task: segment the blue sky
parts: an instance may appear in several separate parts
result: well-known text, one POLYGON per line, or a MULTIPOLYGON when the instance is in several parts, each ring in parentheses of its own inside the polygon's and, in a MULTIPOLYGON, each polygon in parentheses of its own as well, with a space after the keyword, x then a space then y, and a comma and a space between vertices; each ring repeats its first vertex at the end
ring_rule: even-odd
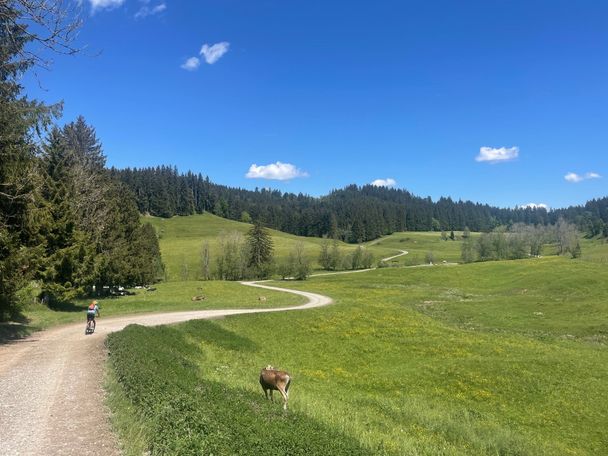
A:
POLYGON ((29 95, 49 101, 65 101, 63 123, 81 114, 96 128, 111 167, 138 167, 168 164, 208 175, 214 182, 247 188, 264 187, 319 195, 351 183, 393 185, 421 196, 448 196, 510 207, 534 202, 556 208, 607 195, 608 154, 608 3, 596 1, 565 2, 557 1, 424 1, 272 1, 82 0, 84 23, 78 42, 86 51, 75 57, 57 56, 51 71, 39 71, 39 82, 27 75, 24 82, 29 95))

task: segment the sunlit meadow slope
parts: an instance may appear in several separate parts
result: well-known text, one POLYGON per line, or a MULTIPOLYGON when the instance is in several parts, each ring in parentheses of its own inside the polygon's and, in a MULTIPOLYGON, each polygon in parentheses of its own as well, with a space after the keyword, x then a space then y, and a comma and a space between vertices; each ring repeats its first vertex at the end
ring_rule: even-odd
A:
MULTIPOLYGON (((152 366, 142 366, 135 370, 121 357, 114 365, 118 378, 131 378, 130 383, 115 384, 134 412, 131 428, 154 430, 159 422, 153 410, 163 411, 163 421, 179 420, 180 425, 171 431, 171 444, 222 453, 236 448, 246 455, 251 441, 250 422, 267 420, 270 412, 257 383, 259 368, 269 363, 289 370, 294 377, 289 412, 264 431, 272 449, 292 419, 303 420, 297 434, 303 445, 313 433, 345 443, 331 454, 349 454, 352 444, 376 454, 532 454, 605 454, 608 450, 606 436, 608 392, 608 269, 600 263, 554 257, 514 261, 420 268, 389 268, 358 274, 314 278, 304 283, 289 282, 288 286, 333 296, 336 304, 320 309, 296 313, 242 316, 215 322, 192 322, 170 329, 131 328, 113 337, 114 351, 129 350, 135 360, 156 337, 165 341, 157 349, 178 354, 152 366), (161 394, 153 397, 136 387, 139 376, 162 376, 177 366, 185 377, 184 404, 174 405, 161 394), (221 408, 231 426, 229 447, 216 433, 195 432, 221 408)), ((140 442, 143 447, 160 443, 142 430, 140 442)), ((315 445, 307 454, 324 454, 315 445)), ((158 388, 174 388, 169 379, 158 388)), ((275 403, 275 413, 280 415, 280 406, 275 403)))
MULTIPOLYGON (((212 264, 217 256, 219 235, 235 230, 245 235, 252 225, 221 218, 205 212, 206 214, 165 219, 156 217, 143 217, 144 222, 149 222, 155 227, 160 238, 160 244, 163 260, 166 266, 167 280, 198 280, 201 275, 201 253, 204 242, 209 242, 212 264)), ((425 233, 409 232, 407 233, 398 233, 364 244, 368 248, 373 252, 376 260, 396 254, 401 250, 410 251, 410 255, 390 262, 391 265, 425 263, 427 252, 432 252, 436 262, 447 261, 457 261, 460 257, 460 241, 458 236, 456 241, 442 241, 438 232, 425 233)), ((275 258, 279 261, 285 258, 297 242, 301 242, 305 252, 312 262, 314 268, 319 269, 317 262, 323 238, 297 236, 270 229, 274 244, 275 258)), ((345 254, 355 249, 355 245, 339 242, 340 249, 345 254)))

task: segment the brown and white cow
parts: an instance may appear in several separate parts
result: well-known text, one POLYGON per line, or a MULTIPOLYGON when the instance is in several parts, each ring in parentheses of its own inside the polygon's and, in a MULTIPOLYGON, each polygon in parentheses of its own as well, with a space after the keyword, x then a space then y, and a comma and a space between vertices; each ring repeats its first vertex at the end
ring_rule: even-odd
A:
POLYGON ((259 381, 267 399, 268 399, 268 392, 270 392, 270 400, 273 400, 273 391, 276 390, 280 392, 284 401, 283 407, 286 411, 289 394, 289 389, 291 381, 291 377, 287 372, 278 370, 269 365, 261 370, 259 381))

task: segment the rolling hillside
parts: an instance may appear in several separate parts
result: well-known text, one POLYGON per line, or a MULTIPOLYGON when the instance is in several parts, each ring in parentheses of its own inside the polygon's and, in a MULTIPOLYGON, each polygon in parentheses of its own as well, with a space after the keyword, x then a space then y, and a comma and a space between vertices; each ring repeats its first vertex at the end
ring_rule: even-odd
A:
MULTIPOLYGON (((162 256, 166 269, 166 280, 171 281, 196 280, 200 278, 201 262, 201 251, 204 242, 209 242, 212 262, 217 253, 218 238, 222 232, 237 231, 245 235, 252 225, 218 217, 209 213, 200 215, 177 216, 170 218, 144 217, 143 220, 152 224, 158 232, 162 256)), ((376 259, 394 255, 400 250, 406 250, 410 252, 409 256, 399 258, 390 263, 396 265, 424 263, 427 252, 432 251, 437 262, 445 261, 456 262, 460 257, 460 241, 441 241, 439 232, 409 232, 407 233, 395 233, 380 239, 363 244, 372 251, 376 259)), ((297 236, 270 229, 274 243, 275 257, 279 261, 286 257, 297 242, 301 242, 307 255, 313 263, 314 269, 320 269, 317 260, 323 239, 319 238, 297 236)), ((339 242, 340 249, 345 253, 353 251, 356 245, 339 242)))

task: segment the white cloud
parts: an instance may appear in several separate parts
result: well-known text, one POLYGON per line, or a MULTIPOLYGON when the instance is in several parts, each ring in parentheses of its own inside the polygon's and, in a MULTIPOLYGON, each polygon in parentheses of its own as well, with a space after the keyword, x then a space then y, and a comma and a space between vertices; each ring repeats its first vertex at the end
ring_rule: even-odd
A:
POLYGON ((533 209, 542 208, 548 210, 549 208, 550 207, 546 204, 542 203, 530 203, 520 206, 522 208, 529 208, 533 209))
POLYGON ((180 66, 181 68, 189 71, 193 71, 197 69, 200 65, 200 59, 196 57, 192 57, 187 59, 185 63, 184 63, 180 66))
POLYGON ((518 157, 519 153, 519 147, 512 147, 508 148, 504 147, 499 148, 485 147, 481 147, 479 155, 475 159, 476 161, 481 162, 497 163, 507 161, 513 160, 518 157))
POLYGON ((98 10, 105 9, 110 9, 118 7, 122 5, 126 0, 88 0, 91 5, 93 13, 98 10))
POLYGON ((371 185, 379 187, 387 187, 392 188, 390 187, 395 187, 397 183, 395 179, 391 178, 386 178, 388 179, 377 179, 372 182, 371 181, 371 185))
POLYGON ((205 57, 204 58, 207 64, 213 64, 219 60, 229 49, 229 42, 221 42, 212 45, 204 44, 200 51, 200 55, 205 57))
POLYGON ((585 178, 584 177, 575 173, 571 172, 568 172, 564 177, 566 181, 576 183, 581 181, 585 178))
POLYGON ((135 15, 134 14, 135 19, 139 19, 143 18, 163 12, 167 9, 166 3, 161 3, 152 7, 147 6, 147 4, 141 7, 135 15))
POLYGON ((298 177, 308 177, 307 173, 298 169, 293 164, 283 163, 279 161, 272 164, 259 166, 255 164, 251 165, 246 175, 247 178, 256 178, 276 180, 289 180, 298 177))
POLYGON ((583 175, 579 175, 579 174, 571 172, 568 172, 564 177, 565 180, 569 182, 576 183, 580 182, 584 180, 595 179, 601 178, 601 177, 598 173, 592 172, 588 172, 583 175))

